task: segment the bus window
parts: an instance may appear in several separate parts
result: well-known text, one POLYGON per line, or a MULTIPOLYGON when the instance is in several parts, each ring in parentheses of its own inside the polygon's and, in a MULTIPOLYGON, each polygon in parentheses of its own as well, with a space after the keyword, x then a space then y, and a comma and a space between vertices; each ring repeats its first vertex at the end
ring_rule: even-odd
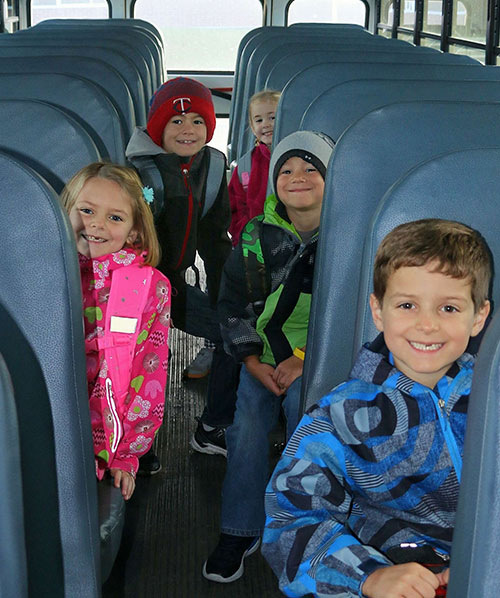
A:
POLYGON ((484 64, 485 62, 485 50, 483 49, 469 47, 457 44, 450 43, 448 52, 456 54, 460 54, 469 56, 479 61, 484 64))
POLYGON ((313 3, 308 0, 294 0, 290 5, 288 9, 287 20, 288 25, 300 22, 344 23, 358 24, 364 26, 366 7, 360 0, 352 1, 354 0, 317 0, 313 3))
POLYGON ((388 38, 392 37, 392 29, 394 22, 394 5, 393 0, 381 0, 380 11, 379 36, 380 35, 388 38))
POLYGON ((454 3, 453 11, 452 30, 452 37, 483 43, 486 41, 486 33, 488 9, 488 0, 474 0, 474 13, 470 14, 463 2, 459 1, 454 3))
POLYGON ((442 0, 424 0, 424 8, 423 31, 434 34, 441 35, 442 15, 442 0))
POLYGON ((400 26, 414 30, 416 9, 415 4, 415 0, 405 0, 401 2, 400 15, 400 26))
POLYGON ((262 25, 262 6, 259 0, 238 0, 237 5, 231 0, 186 0, 181 3, 173 0, 137 0, 133 6, 133 17, 149 21, 161 31, 165 42, 166 66, 168 72, 179 71, 234 71, 239 42, 247 32, 262 25))
POLYGON ((32 0, 31 5, 31 25, 35 25, 41 21, 48 19, 60 18, 65 19, 76 19, 80 18, 85 19, 95 18, 96 19, 107 19, 110 15, 110 11, 108 3, 104 0, 32 0))

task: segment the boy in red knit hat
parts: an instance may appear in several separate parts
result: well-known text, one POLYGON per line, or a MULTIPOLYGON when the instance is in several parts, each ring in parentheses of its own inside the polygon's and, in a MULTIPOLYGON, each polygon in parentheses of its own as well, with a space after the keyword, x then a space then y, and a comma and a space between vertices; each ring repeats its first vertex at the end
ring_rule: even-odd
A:
MULTIPOLYGON (((172 283, 172 320, 175 326, 193 335, 203 337, 215 343, 210 373, 207 404, 191 443, 196 450, 211 454, 226 454, 224 429, 231 423, 235 405, 238 374, 236 362, 224 352, 215 310, 223 265, 231 250, 231 245, 227 232, 230 221, 230 212, 226 179, 226 162, 223 153, 205 145, 213 136, 216 120, 210 89, 197 81, 184 77, 178 77, 164 83, 151 98, 146 129, 136 128, 126 150, 127 158, 139 172, 144 184, 154 188, 153 214, 163 256, 158 267, 172 283), (207 277, 207 293, 185 282, 185 270, 194 265, 197 251, 203 260, 207 277)), ((149 463, 141 463, 143 473, 156 473, 161 468, 155 455, 150 455, 149 463)))

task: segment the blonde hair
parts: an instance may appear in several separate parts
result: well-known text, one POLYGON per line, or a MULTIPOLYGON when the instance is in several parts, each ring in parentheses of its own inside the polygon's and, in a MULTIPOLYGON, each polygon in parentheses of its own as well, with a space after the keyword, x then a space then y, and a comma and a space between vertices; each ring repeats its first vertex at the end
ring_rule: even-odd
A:
POLYGON ((281 92, 277 90, 264 90, 254 94, 250 99, 248 106, 248 114, 249 124, 252 125, 251 114, 252 105, 258 101, 267 102, 265 101, 273 102, 278 104, 281 94, 281 92))
POLYGON ((479 232, 459 222, 437 219, 424 219, 399 225, 388 234, 379 245, 375 258, 373 279, 374 285, 374 294, 379 303, 382 304, 389 278, 400 267, 419 267, 434 262, 438 264, 434 271, 458 279, 466 279, 470 281, 472 298, 476 312, 483 306, 489 295, 489 286, 492 274, 492 258, 488 245, 479 232))
POLYGON ((148 252, 145 258, 145 265, 156 266, 160 260, 160 247, 154 224, 153 216, 150 208, 144 199, 141 180, 135 170, 124 166, 103 162, 95 162, 86 166, 79 171, 68 181, 61 194, 60 199, 65 210, 69 214, 75 203, 83 187, 88 180, 94 178, 100 178, 116 182, 120 187, 131 199, 134 229, 138 234, 133 246, 135 250, 148 252))

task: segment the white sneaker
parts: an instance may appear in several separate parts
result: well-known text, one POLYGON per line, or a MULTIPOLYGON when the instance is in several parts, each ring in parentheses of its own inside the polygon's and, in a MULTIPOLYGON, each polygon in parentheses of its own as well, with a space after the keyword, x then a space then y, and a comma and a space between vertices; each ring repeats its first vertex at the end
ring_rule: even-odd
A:
POLYGON ((202 347, 193 361, 184 371, 183 374, 185 378, 194 379, 202 378, 208 375, 210 371, 214 349, 202 347))

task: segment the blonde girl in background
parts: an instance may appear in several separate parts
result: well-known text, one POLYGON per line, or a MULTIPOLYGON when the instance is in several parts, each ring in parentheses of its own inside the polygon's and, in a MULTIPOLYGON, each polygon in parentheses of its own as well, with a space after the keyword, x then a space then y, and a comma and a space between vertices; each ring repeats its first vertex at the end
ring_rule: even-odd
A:
POLYGON ((242 230, 248 221, 257 215, 263 213, 263 207, 267 192, 268 175, 276 110, 281 93, 274 90, 264 90, 252 96, 249 103, 249 123, 255 138, 255 146, 252 150, 241 157, 232 175, 228 188, 232 216, 229 231, 231 235, 233 246, 237 245, 242 230))

